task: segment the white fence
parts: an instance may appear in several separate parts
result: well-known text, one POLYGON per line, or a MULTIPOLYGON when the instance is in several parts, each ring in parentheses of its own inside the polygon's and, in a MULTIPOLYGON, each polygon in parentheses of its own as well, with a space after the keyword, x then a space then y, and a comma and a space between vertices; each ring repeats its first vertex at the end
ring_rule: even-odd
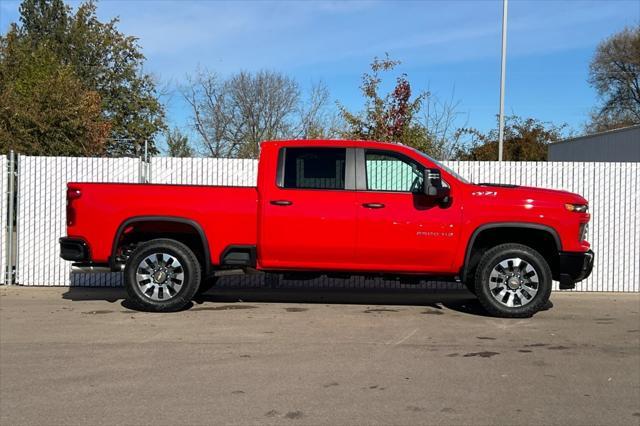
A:
POLYGON ((2 250, 2 256, 0 256, 0 283, 4 284, 6 277, 6 258, 5 254, 8 252, 7 241, 7 227, 8 211, 7 213, 8 205, 8 166, 8 160, 6 156, 0 156, 0 192, 2 198, 0 200, 0 250, 2 250))
POLYGON ((59 257, 59 248, 58 239, 66 234, 66 184, 70 181, 95 182, 123 182, 134 183, 139 181, 139 160, 130 158, 109 159, 99 158, 53 157, 37 157, 19 156, 18 162, 17 256, 16 283, 23 285, 42 285, 61 286, 77 284, 97 286, 112 286, 120 284, 120 274, 71 274, 70 262, 66 262, 59 257))
MULTIPOLYGON (((589 239, 596 253, 596 262, 592 276, 578 285, 578 290, 634 292, 640 291, 640 217, 639 213, 640 163, 458 162, 448 162, 445 164, 473 182, 509 183, 567 190, 584 195, 590 202, 592 217, 589 239)), ((120 285, 120 274, 83 275, 70 274, 70 264, 59 259, 58 238, 65 234, 65 186, 67 181, 85 181, 138 182, 140 162, 136 159, 98 159, 43 157, 19 157, 17 283, 26 285, 120 285)), ((256 160, 220 159, 185 159, 157 157, 150 161, 150 181, 156 183, 251 186, 256 184, 257 164, 256 160)))
POLYGON ((151 177, 149 182, 163 184, 221 185, 228 186, 255 186, 257 181, 257 160, 245 159, 190 158, 152 157, 150 163, 151 177))

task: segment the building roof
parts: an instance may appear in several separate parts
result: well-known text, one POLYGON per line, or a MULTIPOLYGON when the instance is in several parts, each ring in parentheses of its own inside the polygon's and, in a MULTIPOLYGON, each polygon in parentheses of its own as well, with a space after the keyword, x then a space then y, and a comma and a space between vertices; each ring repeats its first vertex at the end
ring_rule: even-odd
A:
POLYGON ((589 134, 572 137, 561 140, 556 142, 552 142, 552 144, 559 144, 581 140, 594 137, 607 136, 615 133, 631 131, 640 130, 640 124, 629 126, 590 134, 589 134))

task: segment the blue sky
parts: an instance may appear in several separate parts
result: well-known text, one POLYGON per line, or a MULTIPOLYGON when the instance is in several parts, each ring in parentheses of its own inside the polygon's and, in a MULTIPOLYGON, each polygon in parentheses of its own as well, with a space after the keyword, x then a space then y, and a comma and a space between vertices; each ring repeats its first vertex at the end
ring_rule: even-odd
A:
MULTIPOLYGON (((120 30, 138 37, 147 59, 146 69, 171 88, 200 66, 225 75, 241 70, 271 69, 292 75, 304 88, 321 79, 330 88, 332 98, 354 109, 361 105, 360 78, 373 57, 388 54, 403 62, 398 71, 407 73, 415 91, 428 88, 442 98, 454 97, 461 102, 459 108, 467 125, 485 130, 494 127, 498 106, 502 1, 279 1, 210 1, 102 0, 98 5, 98 14, 103 19, 120 16, 120 30)), ((510 0, 509 11, 506 112, 564 124, 579 131, 597 100, 594 92, 587 82, 589 62, 595 48, 601 40, 626 26, 640 24, 640 0, 558 1, 542 0, 528 1, 510 0)), ((177 94, 167 99, 169 122, 187 129, 189 112, 177 94)), ((0 28, 5 32, 10 22, 17 20, 19 1, 0 0, 0 28)))

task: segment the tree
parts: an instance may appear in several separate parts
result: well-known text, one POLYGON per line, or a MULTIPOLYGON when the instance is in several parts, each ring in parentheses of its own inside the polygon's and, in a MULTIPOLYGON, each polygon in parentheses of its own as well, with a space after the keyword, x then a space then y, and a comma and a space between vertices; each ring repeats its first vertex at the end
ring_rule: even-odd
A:
POLYGON ((189 144, 188 137, 181 132, 180 129, 174 127, 173 129, 165 132, 166 143, 168 148, 167 151, 167 155, 171 157, 193 157, 194 152, 189 144))
POLYGON ((216 74, 204 70, 198 69, 194 75, 187 78, 187 84, 181 87, 182 96, 189 105, 192 113, 192 126, 200 138, 200 142, 204 148, 207 155, 213 157, 232 157, 237 154, 237 134, 232 128, 235 113, 231 110, 229 95, 226 85, 220 81, 216 74))
POLYGON ((601 100, 601 104, 591 115, 591 121, 587 126, 588 132, 598 132, 640 123, 640 25, 634 28, 627 28, 603 41, 597 48, 590 65, 589 83, 595 88, 601 100))
POLYGON ((259 152, 259 143, 264 140, 276 139, 291 133, 291 124, 289 120, 294 113, 300 99, 300 91, 297 83, 292 79, 280 73, 268 71, 261 71, 255 74, 241 72, 232 77, 227 83, 231 107, 235 113, 234 126, 239 141, 238 148, 238 157, 256 158, 259 152))
MULTIPOLYGON (((191 108, 193 128, 198 134, 207 154, 214 157, 237 157, 256 158, 259 151, 259 143, 264 140, 294 137, 296 128, 304 127, 295 123, 296 112, 300 112, 300 92, 297 82, 282 74, 268 71, 261 71, 254 74, 243 72, 236 74, 225 80, 221 80, 216 74, 208 71, 198 70, 195 75, 188 78, 188 84, 181 89, 182 95, 191 108)), ((315 122, 311 117, 313 113, 305 110, 304 114, 310 123, 315 122)))
MULTIPOLYGON (((6 152, 12 149, 18 152, 34 155, 52 155, 75 156, 103 155, 105 151, 105 140, 111 127, 101 114, 101 101, 98 93, 87 89, 78 79, 70 66, 61 64, 54 54, 42 48, 32 51, 21 50, 12 53, 12 59, 20 63, 18 67, 6 66, 6 61, 0 61, 0 139, 0 152, 6 152)), ((7 50, 4 40, 0 47, 0 52, 3 58, 7 50)))
MULTIPOLYGON (((107 155, 136 155, 138 147, 146 140, 150 143, 150 152, 157 152, 152 138, 164 129, 164 108, 158 100, 154 82, 151 76, 141 71, 145 59, 135 37, 123 35, 117 28, 118 19, 114 19, 104 23, 97 20, 95 3, 91 1, 80 4, 75 12, 61 0, 23 0, 20 9, 20 24, 11 26, 7 34, 2 39, 3 51, 0 57, 2 67, 8 70, 7 75, 20 72, 15 70, 23 65, 22 56, 16 52, 41 49, 53 54, 60 66, 67 67, 86 89, 97 94, 100 104, 100 117, 110 124, 105 147, 107 155)), ((4 88, 9 82, 1 79, 0 83, 4 88)))
POLYGON ((453 130, 460 114, 457 110, 459 103, 452 100, 442 102, 429 91, 423 91, 414 96, 407 74, 402 74, 396 78, 396 84, 392 91, 384 95, 380 94, 380 86, 383 82, 382 74, 392 71, 401 62, 391 59, 387 55, 382 59, 376 57, 370 65, 371 71, 363 74, 361 89, 365 102, 364 111, 357 113, 350 112, 342 105, 338 106, 346 127, 343 136, 347 138, 399 142, 415 148, 438 158, 447 159, 451 157, 459 135, 453 130))
MULTIPOLYGON (((531 118, 526 119, 516 116, 510 116, 505 119, 503 157, 507 161, 547 161, 548 144, 562 139, 562 134, 566 126, 558 126, 531 118)), ((458 159, 472 161, 493 161, 498 159, 498 128, 493 129, 486 133, 472 128, 470 129, 461 129, 457 131, 462 135, 467 135, 471 137, 470 143, 466 146, 459 148, 457 154, 458 159)))
POLYGON ((424 99, 422 107, 422 118, 421 123, 430 142, 431 150, 430 154, 435 158, 443 160, 449 160, 454 158, 460 146, 462 134, 458 129, 459 124, 463 129, 466 125, 467 121, 460 123, 461 117, 466 115, 459 111, 460 101, 454 98, 455 93, 452 90, 451 97, 447 100, 442 100, 428 90, 424 99))
POLYGON ((370 66, 371 71, 363 74, 360 88, 365 100, 364 112, 356 113, 349 112, 343 105, 339 105, 340 112, 346 124, 347 128, 344 136, 348 138, 399 142, 422 149, 427 148, 428 142, 426 136, 417 122, 416 117, 425 94, 420 94, 412 99, 411 86, 405 73, 396 78, 396 85, 392 92, 383 96, 379 92, 379 87, 382 82, 381 74, 392 70, 401 62, 390 59, 387 54, 383 59, 375 58, 370 66))
POLYGON ((338 117, 327 109, 330 95, 328 89, 324 83, 320 82, 312 85, 305 101, 301 101, 297 109, 297 121, 294 126, 294 137, 301 139, 328 139, 335 138, 341 135, 341 124, 338 117))

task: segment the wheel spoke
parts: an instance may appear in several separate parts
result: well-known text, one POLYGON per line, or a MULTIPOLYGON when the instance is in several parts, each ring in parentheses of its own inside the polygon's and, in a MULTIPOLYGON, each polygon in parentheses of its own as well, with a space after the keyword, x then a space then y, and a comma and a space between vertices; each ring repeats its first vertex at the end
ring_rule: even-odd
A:
POLYGON ((165 287, 165 292, 166 294, 169 298, 174 296, 176 292, 174 288, 172 283, 167 283, 167 284, 165 287))
POLYGON ((524 289, 521 289, 516 292, 516 294, 520 301, 520 305, 524 305, 528 302, 531 297, 529 295, 524 289))
POLYGON ((149 289, 153 287, 153 284, 149 282, 149 283, 142 286, 141 287, 142 292, 146 294, 147 293, 149 289))
POLYGON ((501 301, 503 299, 507 292, 507 288, 505 287, 501 287, 501 291, 496 294, 495 295, 496 299, 500 300, 501 301))
POLYGON ((519 258, 520 262, 518 266, 519 271, 522 272, 527 270, 530 269, 529 266, 529 264, 525 261, 519 258))
POLYGON ((536 294, 538 290, 537 289, 532 287, 527 284, 523 284, 523 286, 522 286, 525 292, 526 291, 532 298, 536 294))
POLYGON ((514 269, 514 261, 510 259, 510 260, 507 261, 507 263, 509 271, 513 271, 514 269))
POLYGON ((507 302, 505 302, 508 307, 513 307, 514 305, 515 294, 513 291, 509 291, 508 294, 506 301, 507 302))

